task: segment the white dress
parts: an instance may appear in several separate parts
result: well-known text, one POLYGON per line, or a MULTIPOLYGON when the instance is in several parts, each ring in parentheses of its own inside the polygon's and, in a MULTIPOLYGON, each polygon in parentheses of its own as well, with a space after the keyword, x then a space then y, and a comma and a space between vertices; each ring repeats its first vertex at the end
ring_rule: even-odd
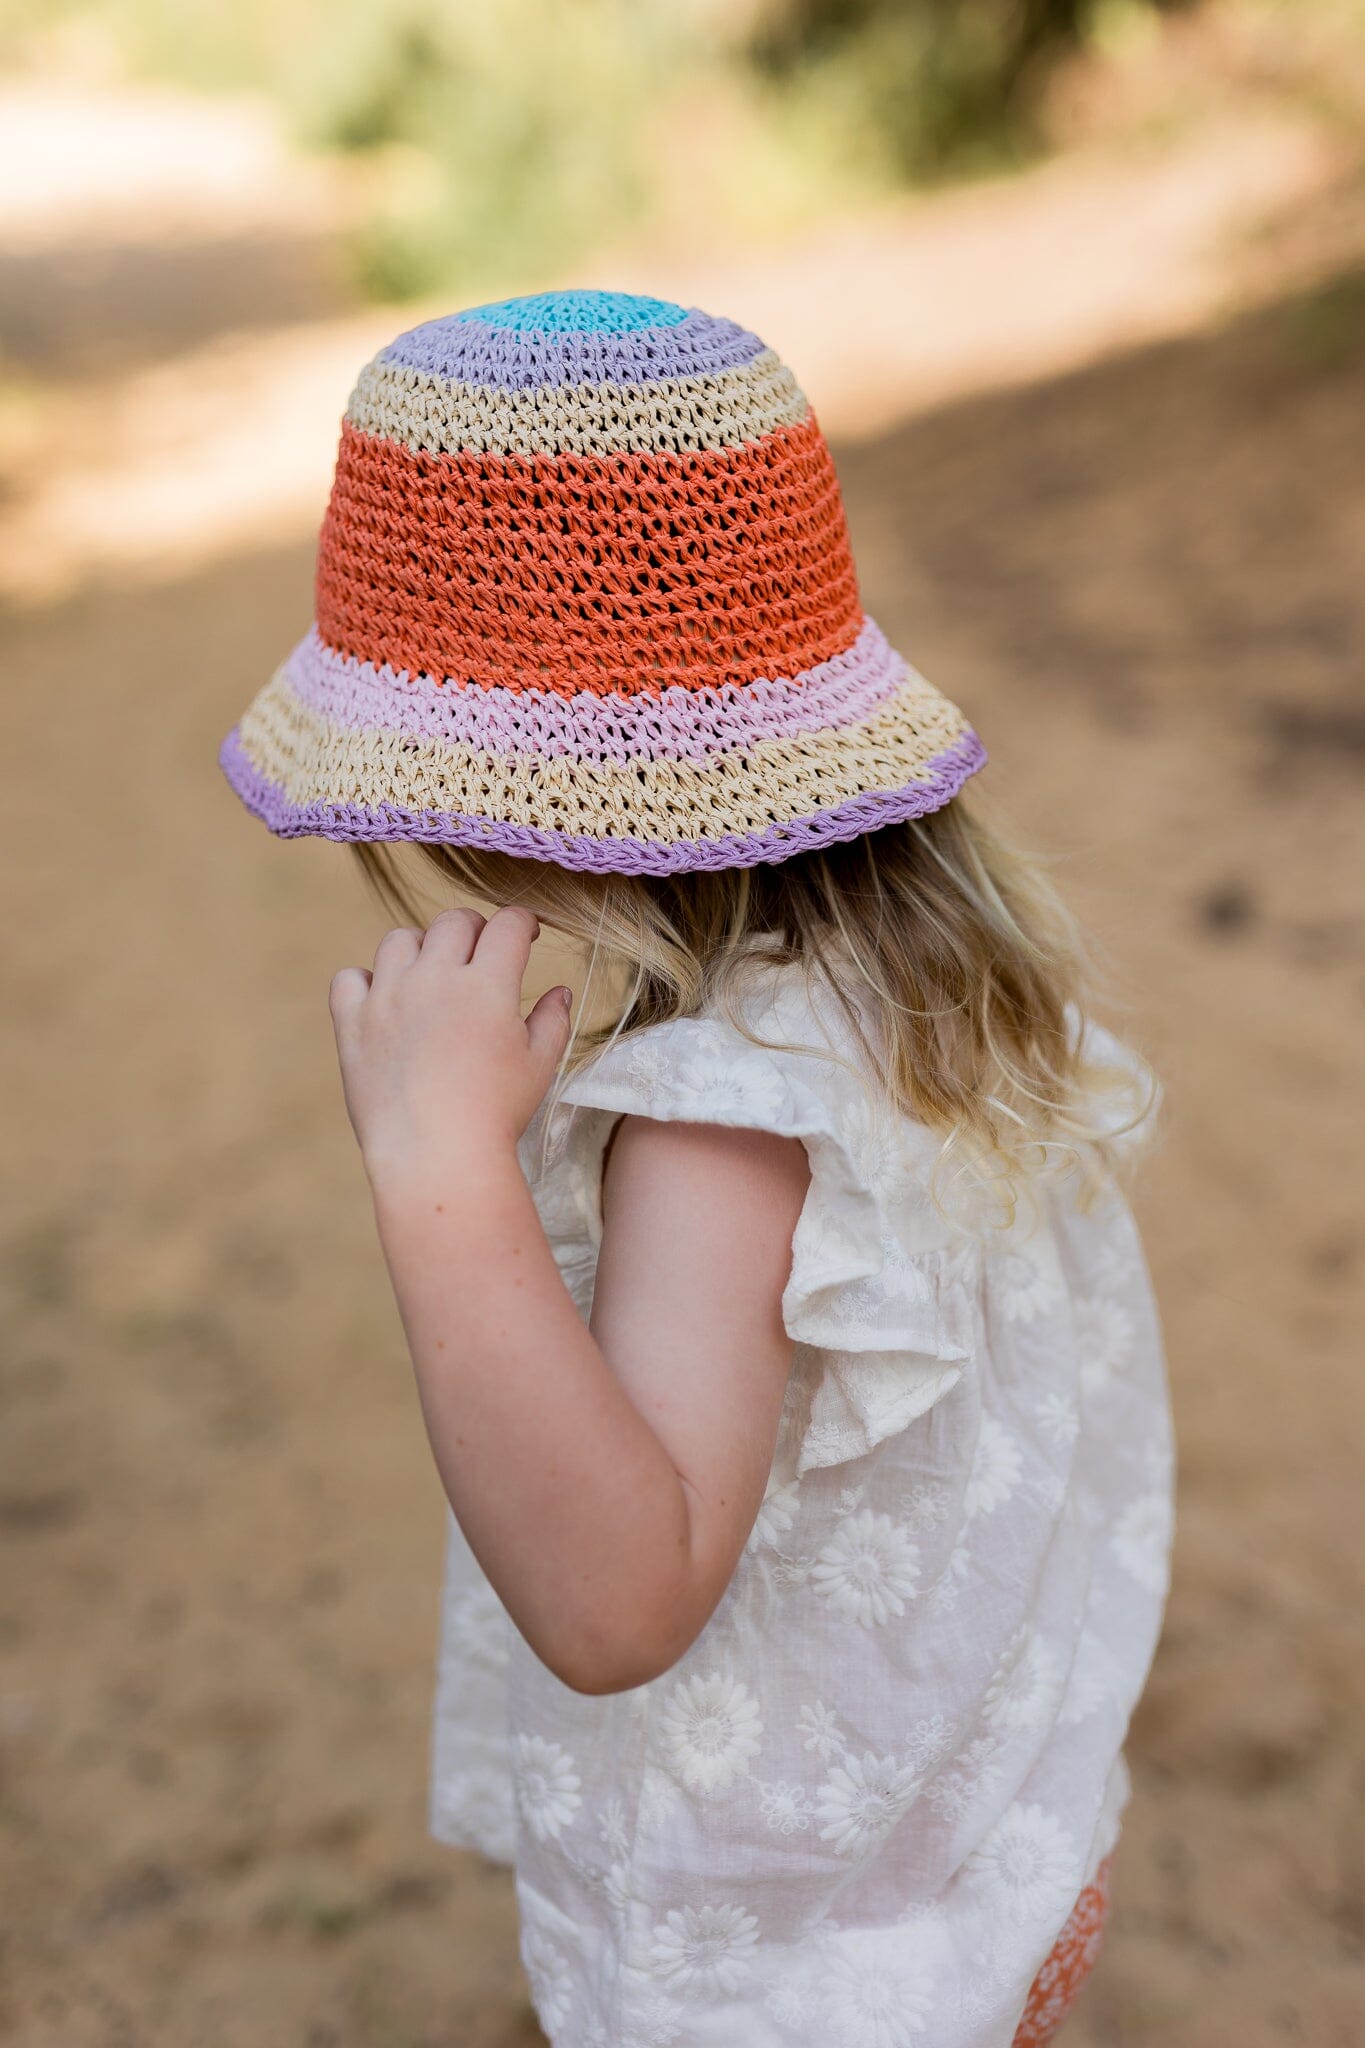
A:
POLYGON ((761 1034, 816 1051, 760 1049, 713 1016, 661 1025, 609 1049, 573 1081, 522 1151, 544 1225, 577 1305, 588 1312, 600 1231, 601 1150, 621 1113, 760 1128, 800 1138, 813 1170, 782 1305, 795 1356, 766 1497, 738 1569, 710 1622, 673 1670, 628 1694, 585 1698, 557 1681, 518 1634, 451 1521, 434 1744, 432 1828, 439 1838, 515 1865, 525 1971, 552 2048, 1008 2048, 1034 1975, 1117 1834, 1128 1787, 1121 1746, 1156 1643, 1167 1583, 1174 1459, 1157 1317, 1133 1220, 1116 1189, 1087 1211, 1057 1191, 1034 1224, 972 1238, 940 1212, 929 1189, 937 1139, 883 1109, 828 1049, 847 1046, 790 974, 775 976, 761 1034))

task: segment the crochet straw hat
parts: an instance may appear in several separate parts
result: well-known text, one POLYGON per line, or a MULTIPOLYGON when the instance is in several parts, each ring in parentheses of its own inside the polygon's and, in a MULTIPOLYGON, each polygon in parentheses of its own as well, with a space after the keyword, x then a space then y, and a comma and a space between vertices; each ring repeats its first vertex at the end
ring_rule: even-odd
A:
POLYGON ((942 807, 986 758, 963 714, 904 661, 862 609, 834 465, 808 400, 775 353, 737 323, 653 298, 579 290, 508 300, 428 322, 399 337, 363 369, 348 406, 317 565, 315 622, 224 743, 220 762, 243 802, 277 834, 482 846, 575 869, 658 874, 772 862, 942 807))

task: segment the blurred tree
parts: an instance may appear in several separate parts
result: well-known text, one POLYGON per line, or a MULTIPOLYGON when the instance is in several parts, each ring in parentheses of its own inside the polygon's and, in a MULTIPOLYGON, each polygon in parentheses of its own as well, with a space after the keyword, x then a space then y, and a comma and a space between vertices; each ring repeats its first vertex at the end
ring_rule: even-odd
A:
POLYGON ((0 0, 0 52, 41 63, 44 49, 104 44, 133 72, 174 78, 200 90, 264 90, 307 143, 361 160, 367 174, 355 188, 365 196, 354 240, 362 283, 382 295, 402 296, 444 284, 487 283, 563 266, 583 250, 628 228, 650 200, 653 180, 651 117, 697 46, 690 13, 670 0, 250 0, 186 7, 183 0, 0 0))
POLYGON ((591 241, 634 220, 648 196, 644 110, 660 89, 671 38, 661 9, 619 0, 486 0, 479 7, 424 0, 378 8, 372 0, 338 0, 329 14, 326 37, 310 39, 285 84, 302 132, 321 145, 384 158, 391 174, 375 218, 360 234, 361 267, 370 286, 389 295, 421 290, 444 278, 484 277, 557 266, 591 241))
MULTIPOLYGON (((1106 0, 771 0, 760 10, 750 43, 752 60, 775 81, 812 92, 833 91, 863 111, 899 175, 917 178, 992 162, 1016 153, 1031 139, 1030 120, 1036 90, 1051 63, 1083 43, 1106 0)), ((1149 0, 1155 9, 1175 9, 1189 0, 1149 0)))
POLYGON ((187 7, 182 0, 0 0, 0 51, 37 53, 60 38, 101 40, 129 72, 167 76, 204 91, 254 89, 268 94, 306 141, 357 162, 355 251, 362 283, 386 297, 438 289, 503 291, 529 275, 562 275, 589 249, 600 250, 646 222, 665 233, 768 232, 911 181, 985 168, 1018 158, 1038 141, 1032 116, 1048 68, 1114 16, 1180 5, 1183 0, 246 0, 187 7))

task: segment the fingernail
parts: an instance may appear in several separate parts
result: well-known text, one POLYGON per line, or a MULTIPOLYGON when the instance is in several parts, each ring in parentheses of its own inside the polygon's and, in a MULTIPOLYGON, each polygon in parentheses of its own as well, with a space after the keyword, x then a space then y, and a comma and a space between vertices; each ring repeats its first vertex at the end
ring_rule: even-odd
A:
POLYGON ((556 991, 565 1008, 570 1010, 573 1000, 572 990, 565 985, 561 985, 556 991))

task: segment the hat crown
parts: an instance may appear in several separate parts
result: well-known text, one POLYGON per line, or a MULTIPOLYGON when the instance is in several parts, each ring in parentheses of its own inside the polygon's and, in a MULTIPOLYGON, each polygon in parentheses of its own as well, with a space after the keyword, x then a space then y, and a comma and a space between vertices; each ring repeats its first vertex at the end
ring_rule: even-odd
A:
POLYGON ((581 291, 502 301, 425 323, 400 336, 363 369, 350 401, 319 557, 316 618, 324 640, 351 655, 467 685, 631 695, 642 689, 736 685, 799 673, 852 644, 862 617, 834 466, 806 396, 773 352, 739 324, 654 298, 581 291))
POLYGON ((552 390, 581 385, 631 386, 720 375, 763 358, 778 363, 759 337, 733 321, 654 297, 601 291, 566 291, 502 300, 433 319, 403 333, 377 355, 374 363, 480 389, 552 390))

